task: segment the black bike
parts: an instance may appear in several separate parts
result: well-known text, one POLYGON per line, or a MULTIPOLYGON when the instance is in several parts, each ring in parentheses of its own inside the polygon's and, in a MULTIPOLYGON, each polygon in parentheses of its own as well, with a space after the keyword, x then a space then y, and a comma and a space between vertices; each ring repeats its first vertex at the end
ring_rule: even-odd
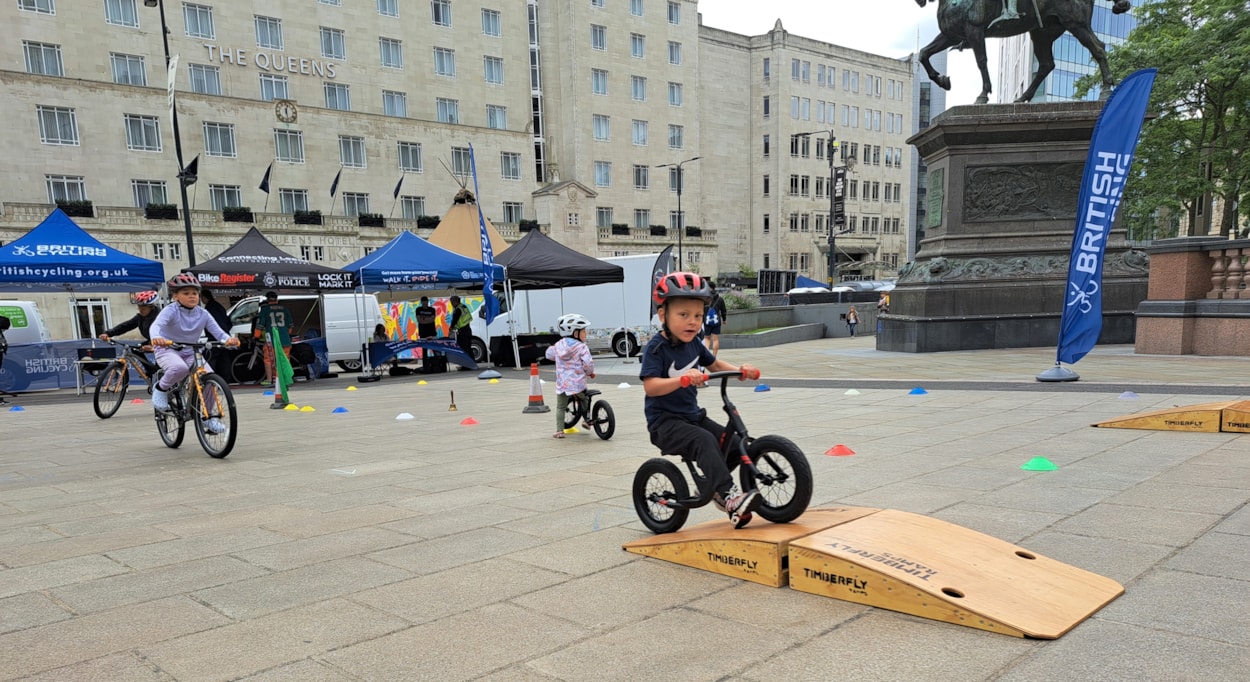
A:
POLYGON ((204 450, 213 458, 224 458, 231 452, 237 437, 237 416, 234 398, 225 380, 217 374, 209 372, 202 351, 223 344, 213 343, 172 343, 170 349, 194 348, 194 364, 189 374, 168 391, 169 410, 155 410, 156 427, 163 441, 169 448, 178 448, 184 440, 186 422, 193 422, 196 434, 204 450))
MULTIPOLYGON (((755 512, 768 521, 782 523, 793 521, 807 509, 813 490, 813 479, 809 463, 801 450, 791 441, 781 436, 769 435, 758 438, 750 437, 737 409, 728 399, 727 388, 729 378, 747 378, 737 370, 706 374, 707 379, 721 379, 720 393, 728 419, 721 448, 731 472, 738 467, 741 490, 758 489, 760 500, 755 512)), ((701 473, 693 456, 685 453, 661 453, 681 457, 696 485, 696 494, 692 496, 685 476, 675 464, 661 457, 652 458, 643 463, 635 475, 632 492, 635 509, 645 526, 657 534, 673 532, 681 528, 692 509, 707 505, 715 492, 701 473)))
POLYGON ((581 399, 574 399, 571 395, 566 408, 564 418, 565 429, 574 428, 580 421, 591 427, 601 439, 606 440, 611 438, 615 430, 615 421, 614 412, 610 405, 604 400, 592 400, 602 392, 598 390, 588 389, 581 394, 581 399))

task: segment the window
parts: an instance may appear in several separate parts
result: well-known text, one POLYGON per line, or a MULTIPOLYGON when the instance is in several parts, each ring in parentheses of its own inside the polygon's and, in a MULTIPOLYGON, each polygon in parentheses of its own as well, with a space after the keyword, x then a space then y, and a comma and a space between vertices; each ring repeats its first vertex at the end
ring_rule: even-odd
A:
POLYGON ((675 150, 683 148, 684 127, 680 125, 672 125, 671 123, 668 127, 668 147, 675 150))
MULTIPOLYGON (((799 193, 799 177, 796 173, 789 176, 789 196, 797 196, 799 193)), ((792 231, 795 231, 795 224, 792 218, 792 231)))
POLYGON ((482 31, 484 35, 495 37, 501 37, 501 16, 499 11, 487 9, 482 9, 482 31))
POLYGON ((818 65, 817 70, 817 86, 824 86, 826 83, 826 65, 818 65))
POLYGON ((791 75, 792 81, 799 81, 800 79, 801 64, 799 59, 791 59, 791 75))
POLYGON ((127 139, 127 148, 131 150, 160 152, 162 148, 158 119, 154 116, 147 116, 127 114, 124 117, 127 139))
POLYGON ((771 79, 771 62, 770 58, 764 58, 762 61, 762 69, 763 79, 766 83, 771 79))
POLYGON ((377 11, 380 15, 392 17, 399 17, 398 4, 398 0, 377 0, 377 11))
POLYGON ((459 124, 458 100, 442 98, 436 98, 436 112, 438 121, 444 123, 459 124))
POLYGON ((667 4, 667 19, 670 24, 680 24, 681 20, 681 7, 679 3, 671 0, 667 4))
POLYGON ((341 0, 318 0, 319 4, 322 4, 334 6, 341 6, 341 0))
POLYGON ((684 211, 669 210, 669 229, 681 230, 684 226, 684 211))
POLYGON ((403 58, 402 41, 397 39, 385 38, 379 38, 380 62, 383 67, 396 68, 403 68, 403 58))
POLYGON ((683 102, 683 87, 681 83, 670 82, 668 85, 669 101, 669 106, 681 107, 683 102))
POLYGON ((591 0, 591 4, 595 7, 602 8, 605 6, 606 0, 591 0))
POLYGON ((606 50, 606 27, 598 25, 591 25, 591 47, 593 50, 602 51, 606 50))
POLYGON ((799 220, 799 213, 791 213, 789 216, 789 232, 798 232, 799 220))
POLYGON ((436 75, 451 77, 455 77, 456 73, 455 68, 455 55, 454 50, 446 48, 434 47, 434 65, 436 75))
POLYGON ((190 64, 189 68, 191 91, 199 94, 221 95, 219 67, 206 65, 190 64))
POLYGON ((603 161, 594 161, 594 181, 596 186, 601 187, 611 187, 611 163, 603 161))
POLYGON ((134 201, 134 207, 143 208, 150 204, 167 204, 166 186, 164 181, 146 180, 132 180, 132 190, 134 201))
POLYGON ((810 98, 802 98, 801 103, 800 112, 800 116, 802 120, 810 120, 810 98))
POLYGON ((54 76, 64 76, 61 50, 59 45, 35 42, 22 41, 25 57, 27 73, 54 76))
POLYGON ((324 87, 325 105, 327 109, 331 109, 347 111, 351 111, 350 96, 350 89, 348 85, 337 83, 325 83, 324 87))
POLYGON ((501 152, 501 177, 506 180, 521 180, 521 154, 513 152, 501 152))
POLYGON ((613 213, 613 209, 609 207, 596 207, 596 226, 601 228, 610 227, 612 223, 613 213))
POLYGON ((110 24, 137 28, 139 24, 136 9, 135 0, 105 0, 105 4, 106 22, 110 24))
POLYGON ((503 61, 502 57, 484 56, 484 78, 487 83, 496 84, 501 84, 504 82, 503 61))
POLYGON ((18 9, 26 11, 30 11, 43 14, 55 15, 55 9, 54 0, 18 0, 18 9))
POLYGON ((400 197, 401 207, 403 218, 409 220, 414 220, 426 214, 425 201, 425 197, 421 196, 410 196, 406 195, 400 197))
POLYGON ((573 212, 567 213, 567 225, 570 227, 578 227, 580 224, 580 218, 579 213, 573 212))
POLYGON ((632 120, 632 144, 639 146, 646 146, 648 143, 648 122, 643 120, 632 120))
POLYGON ((648 228, 650 224, 650 211, 646 209, 634 209, 634 227, 640 229, 648 228))
POLYGON ((79 144, 75 110, 71 108, 41 106, 36 107, 40 126, 41 142, 46 144, 75 146, 79 144))
POLYGON ((279 50, 283 50, 283 39, 281 19, 256 15, 254 17, 257 47, 279 50))
POLYGON ((610 117, 605 115, 595 114, 592 117, 593 138, 598 141, 610 141, 610 117))
POLYGON ((631 33, 630 40, 631 52, 631 56, 635 58, 645 58, 645 35, 635 33, 631 33))
MULTIPOLYGON (((344 192, 344 215, 351 217, 356 217, 369 212, 369 193, 344 192)), ((312 260, 308 255, 304 255, 305 260, 312 260)))
POLYGON ((649 189, 649 167, 645 165, 633 165, 633 185, 634 189, 645 190, 649 189))
POLYGON ((209 156, 233 158, 237 156, 235 144, 234 128, 233 124, 205 122, 203 124, 205 153, 209 156))
POLYGON ((321 54, 323 57, 337 59, 345 59, 345 42, 344 33, 341 29, 337 29, 325 27, 320 27, 321 54))
POLYGON ((452 26, 452 21, 451 4, 450 0, 431 0, 432 22, 435 25, 448 27, 452 26))
POLYGON ((801 79, 803 83, 810 83, 811 64, 810 61, 802 61, 802 67, 801 72, 802 74, 801 79))
POLYGON ((452 172, 457 175, 466 176, 470 174, 471 170, 471 158, 469 148, 451 147, 452 159, 452 172))
POLYGON ((487 121, 487 127, 492 129, 507 130, 507 108, 500 105, 486 105, 487 121))
POLYGON ((682 63, 682 45, 680 42, 668 41, 668 59, 670 64, 679 65, 682 63))
POLYGON ((145 65, 143 56, 110 53, 110 61, 112 66, 113 82, 119 84, 143 86, 147 84, 145 65))
POLYGON ((406 93, 401 92, 384 90, 382 93, 384 114, 388 116, 403 117, 407 117, 406 93))
POLYGON ((275 129, 275 160, 290 163, 304 163, 304 146, 302 132, 297 130, 275 129))
POLYGON ((197 37, 211 39, 215 39, 215 33, 213 23, 212 7, 183 3, 185 34, 190 37, 197 37))
POLYGON ((49 203, 55 203, 59 201, 82 201, 87 199, 87 195, 83 176, 45 175, 47 187, 49 203))
POLYGON ((242 203, 240 186, 234 185, 209 185, 210 190, 211 208, 215 211, 220 211, 228 207, 242 207, 242 203))
POLYGON ((640 76, 631 76, 631 81, 632 99, 635 101, 646 101, 647 97, 647 81, 646 77, 640 76))
POLYGON ((769 234, 771 230, 771 223, 769 214, 763 214, 762 230, 763 234, 769 234))
POLYGON ((422 162, 421 147, 419 143, 400 141, 397 145, 398 163, 401 170, 407 172, 423 172, 422 162))
POLYGON ((342 166, 352 168, 366 168, 365 142, 363 137, 340 135, 338 139, 339 140, 340 162, 342 166))
POLYGON ((791 96, 791 110, 790 112, 791 118, 796 120, 799 118, 800 100, 799 96, 791 96))
POLYGON ((763 137, 763 156, 766 158, 770 156, 770 135, 766 134, 763 137))
POLYGON ((762 103, 762 115, 764 119, 770 118, 771 112, 771 101, 769 96, 764 96, 762 103))
POLYGON ((643 16, 643 0, 630 0, 630 12, 632 16, 643 16))
POLYGON ((288 81, 288 77, 278 75, 261 73, 260 80, 261 99, 264 101, 272 101, 276 99, 289 99, 288 81))
POLYGON ((279 190, 279 195, 281 208, 281 212, 287 214, 292 214, 297 211, 308 211, 308 195, 307 190, 301 189, 292 189, 284 188, 279 190))
POLYGON ((608 71, 599 69, 592 69, 592 94, 601 95, 607 95, 608 85, 608 71))
POLYGON ((523 205, 519 202, 503 202, 502 206, 503 210, 503 222, 509 224, 515 224, 520 222, 523 218, 523 205))
POLYGON ((324 251, 324 247, 319 245, 312 246, 306 245, 301 245, 301 257, 307 261, 323 261, 325 256, 324 251))
POLYGON ((762 184, 763 188, 763 196, 770 196, 770 189, 771 191, 770 182, 770 175, 764 175, 762 184))

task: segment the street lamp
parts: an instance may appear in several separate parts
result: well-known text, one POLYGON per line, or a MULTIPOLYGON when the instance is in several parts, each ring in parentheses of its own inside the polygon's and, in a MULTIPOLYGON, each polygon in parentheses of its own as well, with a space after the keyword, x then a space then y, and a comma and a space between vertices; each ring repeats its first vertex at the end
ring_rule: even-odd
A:
POLYGON ((194 267, 196 263, 193 241, 192 226, 187 187, 197 181, 196 169, 189 169, 184 166, 179 124, 173 97, 173 74, 169 74, 171 59, 163 0, 144 0, 145 7, 159 7, 164 52, 167 76, 169 80, 169 96, 176 156, 179 169, 178 175, 182 212, 189 265, 194 267))
MULTIPOLYGON (((837 202, 839 198, 845 200, 844 190, 845 174, 852 167, 848 164, 841 166, 835 166, 835 154, 839 148, 836 141, 836 136, 833 130, 828 130, 827 151, 829 167, 829 182, 828 191, 830 202, 830 209, 827 222, 828 234, 828 243, 827 266, 831 288, 837 281, 836 235, 838 234, 835 218, 838 212, 837 202)), ((826 131, 816 131, 795 134, 805 137, 826 131)))
POLYGON ((676 179, 678 236, 678 257, 677 266, 678 270, 683 270, 683 248, 682 243, 685 230, 684 214, 682 210, 681 201, 683 187, 684 183, 683 174, 683 168, 684 164, 700 160, 702 156, 697 156, 675 163, 658 164, 655 167, 659 168, 666 167, 675 167, 677 175, 676 179))

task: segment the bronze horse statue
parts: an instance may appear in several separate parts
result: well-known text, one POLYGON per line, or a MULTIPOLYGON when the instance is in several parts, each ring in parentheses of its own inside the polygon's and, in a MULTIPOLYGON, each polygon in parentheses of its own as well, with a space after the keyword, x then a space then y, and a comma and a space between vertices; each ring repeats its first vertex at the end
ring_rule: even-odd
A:
MULTIPOLYGON (((1016 102, 1030 102, 1044 80, 1054 70, 1053 43, 1065 32, 1071 33, 1089 52, 1098 65, 1102 76, 1101 98, 1107 98, 1114 84, 1106 58, 1105 46, 1091 28, 1094 0, 1002 0, 936 0, 938 4, 937 16, 940 34, 920 52, 919 59, 931 80, 946 91, 950 89, 950 77, 937 72, 930 64, 930 56, 951 48, 962 49, 969 47, 973 50, 983 81, 983 89, 975 103, 986 104, 991 90, 991 81, 988 73, 985 38, 1003 38, 1029 33, 1039 68, 1030 85, 1016 102)), ((1120 14, 1132 9, 1129 0, 1115 0, 1112 12, 1120 14)), ((930 0, 916 0, 923 8, 930 0)))

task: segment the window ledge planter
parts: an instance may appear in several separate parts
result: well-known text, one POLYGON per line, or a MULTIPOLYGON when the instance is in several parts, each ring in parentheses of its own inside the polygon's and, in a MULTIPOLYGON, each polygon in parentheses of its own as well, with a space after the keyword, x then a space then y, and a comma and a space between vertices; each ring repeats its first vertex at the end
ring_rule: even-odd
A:
POLYGON ((523 220, 518 223, 519 232, 525 233, 540 228, 536 220, 523 220))
POLYGON ((312 210, 310 211, 295 211, 293 215, 294 224, 305 225, 319 225, 323 224, 323 218, 320 210, 312 210))
POLYGON ((687 226, 685 229, 685 237, 692 237, 696 238, 701 237, 702 233, 701 228, 694 226, 687 226))
POLYGON ((363 213, 358 216, 358 225, 362 227, 384 227, 385 225, 384 215, 372 213, 363 213))
POLYGON ((222 210, 224 222, 235 222, 254 223, 254 214, 249 207, 227 207, 222 210))
POLYGON ((650 235, 655 236, 662 237, 667 236, 667 229, 663 226, 656 225, 652 225, 650 228, 650 235))
POLYGON ((67 216, 74 217, 94 217, 94 210, 92 202, 87 199, 82 201, 58 201, 57 205, 67 216))
POLYGON ((179 216, 177 207, 173 204, 148 203, 145 207, 145 218, 155 220, 177 220, 179 216))
POLYGON ((620 224, 612 224, 611 227, 611 234, 621 236, 628 236, 630 233, 630 229, 628 225, 620 224))

